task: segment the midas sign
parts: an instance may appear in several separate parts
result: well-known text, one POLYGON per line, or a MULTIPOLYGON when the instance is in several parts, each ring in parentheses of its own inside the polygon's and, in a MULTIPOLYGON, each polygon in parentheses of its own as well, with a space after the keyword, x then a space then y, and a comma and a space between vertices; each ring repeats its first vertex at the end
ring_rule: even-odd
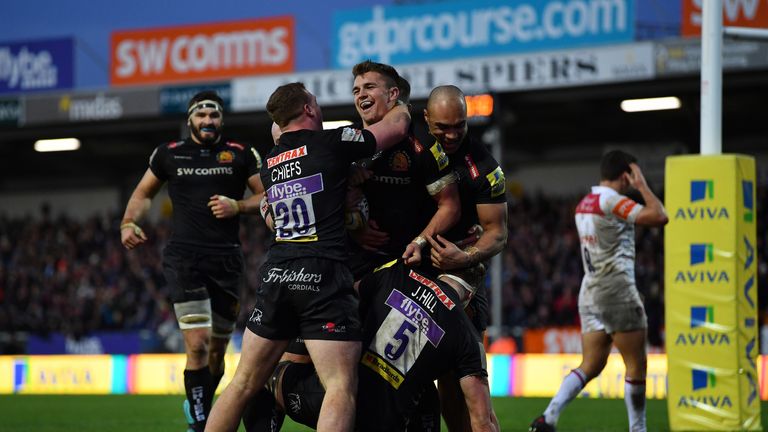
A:
POLYGON ((115 32, 111 35, 110 80, 113 85, 165 83, 183 81, 197 81, 245 75, 291 72, 294 67, 294 21, 292 16, 254 20, 115 32))

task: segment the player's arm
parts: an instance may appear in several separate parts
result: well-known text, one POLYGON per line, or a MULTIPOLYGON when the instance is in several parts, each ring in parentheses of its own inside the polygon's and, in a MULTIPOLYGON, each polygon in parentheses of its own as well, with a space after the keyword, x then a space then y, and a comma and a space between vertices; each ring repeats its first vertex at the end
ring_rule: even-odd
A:
POLYGON ((630 166, 632 172, 625 174, 630 185, 639 191, 645 201, 645 205, 635 218, 634 224, 650 226, 664 226, 669 220, 662 202, 658 198, 649 188, 642 172, 637 164, 633 163, 630 166))
POLYGON ((120 227, 122 244, 129 250, 134 248, 147 240, 146 235, 136 222, 141 220, 151 206, 151 201, 162 186, 162 181, 155 176, 151 169, 147 169, 144 175, 134 190, 127 204, 120 227))
POLYGON ((399 102, 384 116, 382 120, 366 128, 369 131, 374 135, 376 142, 376 151, 386 150, 401 141, 407 136, 409 127, 411 120, 411 116, 407 106, 403 102, 399 102))
POLYGON ((216 218, 229 218, 241 213, 248 214, 255 214, 259 212, 262 198, 264 198, 264 188, 259 174, 257 173, 250 176, 248 180, 248 186, 253 195, 241 200, 237 200, 218 194, 211 196, 208 205, 216 218))
POLYGON ((427 239, 439 233, 444 233, 459 221, 461 214, 461 208, 457 182, 453 182, 448 184, 431 196, 437 202, 438 208, 428 224, 425 228, 406 248, 402 257, 406 264, 418 264, 421 260, 421 252, 423 248, 427 243, 427 239))
POLYGON ((495 432, 500 430, 497 419, 493 413, 487 377, 475 375, 469 375, 460 379, 460 384, 465 400, 469 414, 472 432, 495 432))
POLYGON ((480 204, 476 206, 479 220, 482 230, 481 236, 473 246, 463 249, 439 235, 434 238, 426 237, 432 246, 431 257, 432 262, 435 267, 445 270, 470 267, 486 260, 499 253, 506 246, 507 236, 507 203, 492 203, 490 204, 480 204))

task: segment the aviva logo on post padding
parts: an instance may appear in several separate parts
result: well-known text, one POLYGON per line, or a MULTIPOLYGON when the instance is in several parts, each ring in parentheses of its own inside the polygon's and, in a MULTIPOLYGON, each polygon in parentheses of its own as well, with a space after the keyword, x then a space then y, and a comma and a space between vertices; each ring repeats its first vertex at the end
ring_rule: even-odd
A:
POLYGON ((678 399, 677 408, 681 409, 696 408, 701 408, 707 410, 729 408, 733 408, 733 403, 728 393, 717 392, 717 379, 715 373, 711 370, 693 368, 691 371, 691 393, 682 396, 678 399))
MULTIPOLYGON (((716 249, 713 243, 693 243, 689 245, 689 265, 687 269, 681 269, 675 273, 674 283, 685 284, 726 284, 731 282, 731 277, 729 273, 722 262, 715 262, 716 249)), ((721 255, 724 252, 720 251, 721 255)))
POLYGON ((685 331, 680 331, 676 333, 674 345, 678 347, 718 347, 731 345, 731 339, 728 333, 723 331, 722 322, 718 324, 715 323, 715 307, 712 305, 706 305, 700 306, 690 306, 690 313, 689 328, 685 331))
POLYGON ((727 208, 721 205, 714 205, 716 182, 711 179, 690 180, 690 190, 689 201, 690 205, 676 209, 674 216, 674 221, 721 221, 730 219, 730 215, 727 208))
POLYGON ((751 224, 754 220, 754 210, 753 187, 753 182, 744 180, 742 183, 742 190, 744 211, 743 216, 743 221, 751 224))

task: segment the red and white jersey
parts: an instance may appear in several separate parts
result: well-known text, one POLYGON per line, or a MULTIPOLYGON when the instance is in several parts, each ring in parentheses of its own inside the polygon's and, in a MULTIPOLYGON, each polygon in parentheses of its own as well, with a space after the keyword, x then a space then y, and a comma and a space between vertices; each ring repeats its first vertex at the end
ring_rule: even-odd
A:
POLYGON ((634 271, 635 251, 635 240, 634 221, 644 206, 608 187, 602 186, 593 186, 590 194, 584 197, 576 208, 575 220, 580 240, 585 275, 582 281, 579 297, 579 306, 607 305, 635 301, 640 299, 636 288, 634 271))

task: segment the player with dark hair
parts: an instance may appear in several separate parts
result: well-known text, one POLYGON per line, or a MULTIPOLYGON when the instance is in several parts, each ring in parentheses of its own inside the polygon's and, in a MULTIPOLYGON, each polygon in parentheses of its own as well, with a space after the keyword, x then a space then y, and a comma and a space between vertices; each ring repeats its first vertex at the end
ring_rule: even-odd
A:
POLYGON ((326 391, 317 426, 319 431, 350 431, 354 424, 357 378, 356 364, 360 354, 360 322, 357 315, 358 302, 353 289, 353 279, 345 261, 348 255, 344 225, 344 203, 346 195, 348 170, 352 162, 372 155, 402 140, 410 125, 410 115, 404 104, 395 105, 380 122, 365 129, 347 127, 322 131, 322 113, 315 97, 300 83, 290 83, 277 88, 267 103, 267 112, 282 131, 261 172, 275 229, 275 240, 259 273, 262 283, 256 294, 256 303, 244 333, 241 359, 232 381, 219 398, 212 411, 206 431, 235 431, 247 402, 261 390, 289 342, 298 336, 303 339, 326 391))
MULTIPOLYGON (((369 171, 370 178, 362 185, 369 208, 369 224, 356 237, 365 249, 375 254, 356 254, 357 262, 353 266, 356 276, 360 276, 377 265, 395 258, 401 258, 411 265, 421 263, 421 251, 427 244, 426 238, 446 231, 458 221, 461 210, 455 176, 450 168, 448 158, 439 143, 426 144, 419 141, 410 130, 408 137, 393 147, 359 164, 369 171)), ((376 124, 397 101, 409 97, 410 85, 389 65, 368 61, 353 66, 353 96, 356 109, 365 126, 376 124)))
POLYGON ((643 304, 636 286, 634 269, 635 247, 634 225, 662 226, 669 222, 663 204, 649 188, 634 156, 617 149, 604 155, 601 162, 601 182, 577 205, 575 218, 580 240, 585 275, 582 281, 578 302, 582 328, 582 363, 564 378, 560 388, 542 415, 535 419, 530 427, 530 431, 553 431, 563 409, 578 395, 588 382, 600 374, 605 366, 613 343, 617 347, 626 365, 624 395, 631 432, 646 432, 646 417, 645 413, 647 356, 646 352, 647 320, 643 304), (625 196, 631 186, 643 196, 644 206, 625 196))
MULTIPOLYGON (((469 411, 472 431, 499 431, 499 425, 492 410, 482 343, 461 308, 472 293, 473 285, 484 273, 481 264, 468 269, 438 275, 404 265, 401 259, 386 264, 365 276, 359 283, 364 352, 360 361, 356 430, 370 432, 394 432, 422 426, 408 424, 425 387, 444 374, 453 372, 460 383, 469 411)), ((253 405, 243 418, 247 432, 261 432, 281 423, 283 413, 287 413, 293 420, 314 428, 325 392, 312 364, 281 362, 268 386, 275 398, 253 405)))
POLYGON ((224 372, 224 355, 239 312, 239 296, 243 281, 244 263, 239 241, 239 213, 256 213, 263 189, 258 173, 262 163, 259 155, 251 146, 228 141, 222 135, 224 111, 222 99, 213 91, 203 91, 193 96, 189 103, 187 124, 191 133, 190 138, 158 146, 150 156, 149 167, 130 197, 120 227, 122 244, 130 250, 147 241, 147 236, 138 224, 163 183, 167 182, 173 209, 173 232, 163 254, 163 267, 177 319, 184 337, 186 357, 184 383, 187 397, 184 406, 190 431, 202 431, 211 407, 213 395, 224 372), (254 195, 243 201, 246 184, 254 195))

